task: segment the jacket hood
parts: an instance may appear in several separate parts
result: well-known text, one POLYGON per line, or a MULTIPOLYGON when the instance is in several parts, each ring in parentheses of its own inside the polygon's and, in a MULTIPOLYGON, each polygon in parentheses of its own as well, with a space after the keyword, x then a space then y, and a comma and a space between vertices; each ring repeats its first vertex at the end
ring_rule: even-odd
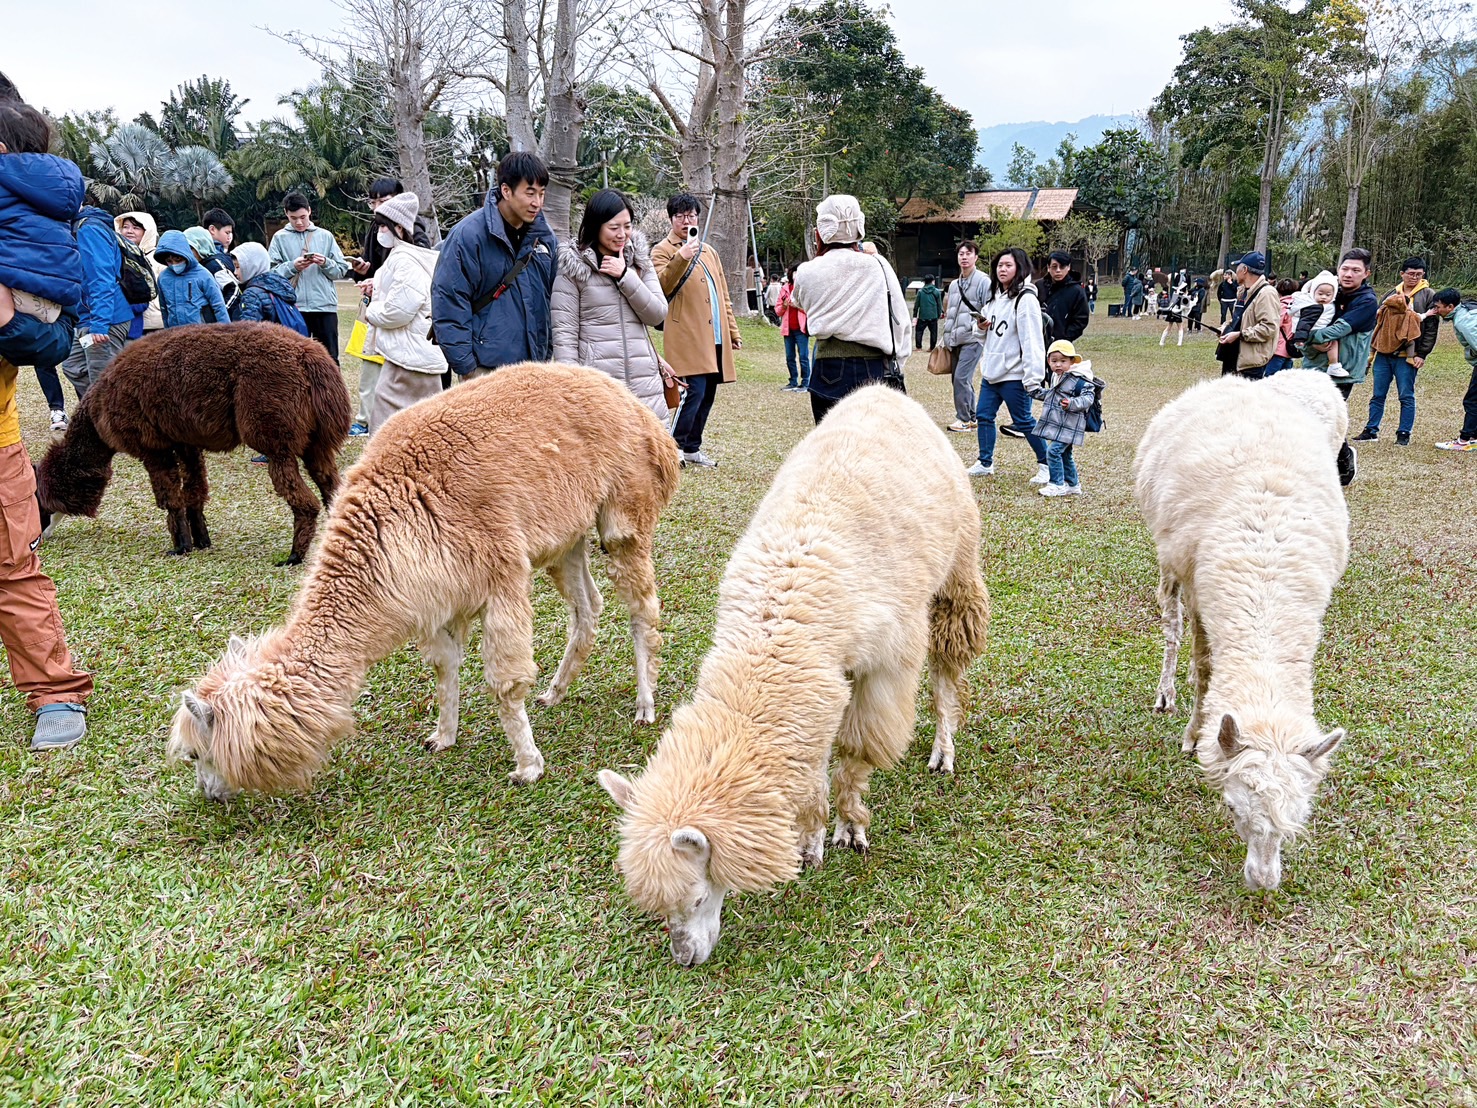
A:
POLYGON ((258 243, 246 242, 235 248, 233 255, 239 269, 242 282, 249 282, 270 270, 270 258, 267 248, 258 243))
POLYGON ((288 280, 275 272, 268 271, 250 279, 243 279, 242 286, 265 291, 289 303, 296 304, 296 291, 288 280))
POLYGON ((114 230, 121 234, 122 222, 125 218, 134 220, 142 225, 144 229, 144 235, 138 247, 145 253, 151 253, 156 247, 159 236, 156 220, 148 213, 141 211, 131 211, 120 214, 114 218, 114 230))
POLYGON ((79 211, 79 223, 97 224, 110 232, 114 230, 113 216, 104 210, 94 206, 85 206, 79 211))
POLYGON ((1072 375, 1080 377, 1087 380, 1092 380, 1094 375, 1092 369, 1092 364, 1090 360, 1085 360, 1071 365, 1067 371, 1068 375, 1072 375))
POLYGON ((433 276, 439 257, 439 253, 433 249, 417 246, 410 242, 400 241, 392 248, 391 255, 410 258, 424 270, 428 276, 433 276))
POLYGON ((1318 287, 1324 284, 1330 284, 1335 288, 1336 296, 1340 288, 1336 275, 1325 269, 1320 272, 1303 284, 1301 291, 1311 299, 1318 287))
POLYGON ((78 216, 85 194, 85 188, 80 170, 69 160, 50 154, 0 154, 0 186, 17 196, 27 205, 48 218, 70 222, 78 216))
POLYGON ((160 238, 154 252, 156 256, 160 254, 173 254, 179 256, 187 262, 187 271, 191 268, 201 268, 193 253, 193 249, 184 233, 178 230, 166 230, 160 238))

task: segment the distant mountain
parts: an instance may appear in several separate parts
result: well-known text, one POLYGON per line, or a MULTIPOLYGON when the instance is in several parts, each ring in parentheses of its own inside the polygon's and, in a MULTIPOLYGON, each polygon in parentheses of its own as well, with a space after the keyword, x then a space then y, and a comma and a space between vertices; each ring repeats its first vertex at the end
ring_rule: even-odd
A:
POLYGON ((1057 146, 1068 133, 1075 133, 1077 147, 1097 144, 1106 130, 1135 126, 1135 117, 1131 115, 1095 115, 1075 122, 1033 122, 996 125, 979 131, 979 151, 976 162, 989 168, 998 187, 1003 187, 1014 144, 1019 143, 1034 151, 1038 162, 1043 162, 1054 156, 1057 146))

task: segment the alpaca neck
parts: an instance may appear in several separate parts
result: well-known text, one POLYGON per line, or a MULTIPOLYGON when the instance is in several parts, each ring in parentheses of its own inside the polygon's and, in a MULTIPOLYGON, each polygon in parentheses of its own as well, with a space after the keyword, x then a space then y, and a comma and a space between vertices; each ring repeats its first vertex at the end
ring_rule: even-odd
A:
POLYGON ((1264 657, 1215 659, 1212 664, 1212 673, 1206 696, 1207 704, 1212 710, 1211 718, 1218 720, 1221 712, 1228 711, 1246 718, 1269 718, 1275 714, 1291 711, 1311 715, 1313 711, 1312 684, 1313 674, 1311 658, 1279 658, 1264 657))

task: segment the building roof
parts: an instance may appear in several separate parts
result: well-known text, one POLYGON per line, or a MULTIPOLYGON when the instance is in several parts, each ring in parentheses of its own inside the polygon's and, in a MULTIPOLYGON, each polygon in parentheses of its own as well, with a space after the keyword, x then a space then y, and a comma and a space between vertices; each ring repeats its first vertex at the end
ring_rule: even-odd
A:
POLYGON ((1014 217, 1030 216, 1040 220, 1053 221, 1062 219, 1071 211, 1079 190, 1075 188, 1043 188, 1037 189, 968 191, 954 208, 943 208, 929 201, 915 198, 906 204, 899 215, 899 223, 953 223, 990 222, 994 208, 1003 208, 1014 217))

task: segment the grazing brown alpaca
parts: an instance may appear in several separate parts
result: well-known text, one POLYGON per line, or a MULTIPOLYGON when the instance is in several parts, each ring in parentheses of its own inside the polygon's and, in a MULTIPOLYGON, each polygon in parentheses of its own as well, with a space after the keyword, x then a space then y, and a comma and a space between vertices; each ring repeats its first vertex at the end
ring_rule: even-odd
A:
POLYGON ((637 723, 655 722, 654 688, 661 637, 652 548, 658 518, 678 486, 677 446, 657 418, 622 385, 596 370, 554 364, 522 364, 427 399, 395 415, 380 428, 346 478, 286 624, 250 641, 234 638, 175 715, 168 755, 194 763, 204 794, 220 801, 242 791, 302 790, 354 723, 351 708, 370 666, 407 641, 415 641, 436 672, 439 721, 424 745, 439 752, 456 743, 458 723, 458 673, 470 627, 481 617, 483 669, 516 760, 514 783, 532 783, 544 772, 523 701, 537 674, 533 649, 532 574, 544 568, 566 601, 570 614, 565 654, 540 703, 558 704, 594 646, 602 600, 587 564, 588 533, 593 526, 608 557, 610 578, 629 613, 636 661, 637 723))
POLYGON ((294 528, 291 552, 281 566, 302 563, 316 527, 319 504, 298 471, 300 457, 327 506, 339 484, 336 457, 350 426, 349 398, 338 366, 320 344, 274 323, 203 324, 168 329, 133 343, 119 355, 84 396, 62 441, 52 446, 36 469, 40 504, 49 513, 95 516, 112 473, 111 458, 120 451, 137 457, 148 470, 157 505, 167 512, 173 555, 211 546, 203 509, 209 493, 203 451, 227 452, 244 443, 267 457, 274 490, 293 510, 294 528))

